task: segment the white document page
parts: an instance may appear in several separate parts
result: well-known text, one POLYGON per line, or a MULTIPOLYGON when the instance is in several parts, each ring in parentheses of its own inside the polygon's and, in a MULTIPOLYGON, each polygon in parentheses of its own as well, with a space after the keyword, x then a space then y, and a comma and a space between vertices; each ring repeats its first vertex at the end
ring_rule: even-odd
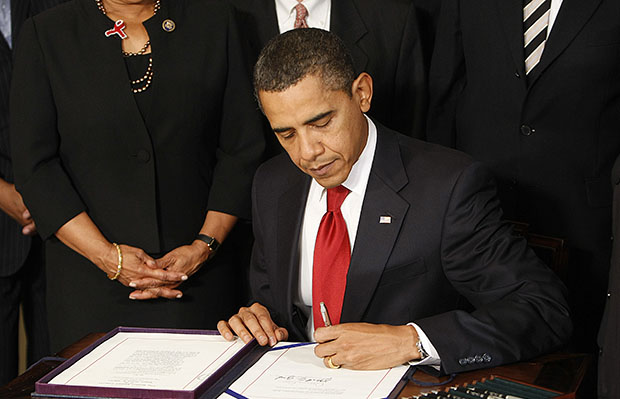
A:
POLYGON ((252 399, 282 399, 363 398, 386 398, 406 373, 409 367, 405 365, 386 370, 370 371, 358 371, 343 369, 330 369, 325 366, 321 358, 317 358, 314 352, 315 343, 295 347, 293 343, 280 342, 275 348, 283 348, 269 351, 228 388, 238 396, 223 393, 219 399, 230 399, 236 397, 252 399))
POLYGON ((173 333, 120 332, 107 340, 60 374, 51 380, 50 384, 144 389, 193 390, 242 348, 245 344, 239 339, 229 342, 218 335, 208 335, 173 333))

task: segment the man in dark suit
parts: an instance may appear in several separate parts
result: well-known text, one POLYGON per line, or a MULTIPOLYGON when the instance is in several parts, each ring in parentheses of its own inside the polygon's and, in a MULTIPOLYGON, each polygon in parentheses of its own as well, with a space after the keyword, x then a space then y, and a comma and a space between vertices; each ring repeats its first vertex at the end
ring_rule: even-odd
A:
POLYGON ((365 369, 385 368, 410 361, 437 366, 448 373, 493 366, 535 356, 562 344, 568 338, 571 328, 562 285, 554 274, 529 251, 524 241, 513 236, 508 225, 500 221, 501 212, 490 173, 464 154, 400 135, 366 117, 373 94, 372 78, 364 72, 357 77, 343 43, 334 35, 314 28, 286 32, 265 46, 255 68, 255 88, 262 108, 286 153, 267 161, 256 174, 253 189, 253 225, 256 238, 251 265, 251 285, 256 303, 217 325, 223 336, 231 340, 233 331, 247 342, 254 335, 262 345, 286 339, 303 340, 314 337, 320 343, 314 352, 330 367, 365 369), (319 312, 319 301, 325 303, 335 326, 327 327, 319 312), (332 201, 342 194, 345 198, 340 206, 332 201))
POLYGON ((522 2, 489 0, 448 0, 443 2, 430 79, 431 106, 428 135, 429 140, 462 150, 488 165, 499 181, 499 191, 506 218, 530 224, 529 231, 564 238, 570 247, 568 275, 569 295, 575 324, 580 326, 572 339, 576 350, 592 352, 596 350, 596 334, 603 308, 610 252, 611 193, 609 183, 611 167, 620 149, 620 3, 616 0, 554 0, 526 2, 525 15, 522 2))
MULTIPOLYGON (((333 31, 344 41, 352 55, 357 72, 366 71, 378 80, 373 109, 370 114, 389 127, 414 137, 423 137, 426 108, 426 76, 423 57, 423 49, 416 14, 416 9, 411 0, 389 0, 385 1, 365 0, 304 0, 300 3, 306 8, 307 14, 305 21, 307 26, 333 31)), ((295 27, 297 0, 231 0, 238 12, 240 24, 251 47, 247 58, 252 68, 260 51, 270 38, 295 27)))
POLYGON ((598 399, 610 399, 620 397, 620 364, 618 360, 620 356, 620 238, 620 202, 620 156, 618 156, 612 170, 613 200, 613 230, 614 237, 610 271, 606 306, 598 337, 599 347, 598 382, 598 399))
POLYGON ((18 33, 25 19, 61 2, 63 0, 0 0, 0 23, 3 33, 0 37, 0 209, 4 212, 0 212, 0 348, 0 386, 17 376, 17 340, 19 307, 21 302, 23 306, 28 342, 28 364, 32 363, 49 352, 45 306, 45 286, 41 242, 36 236, 36 227, 19 194, 12 183, 13 176, 9 146, 9 109, 8 104, 12 65, 13 47, 17 40, 18 33))

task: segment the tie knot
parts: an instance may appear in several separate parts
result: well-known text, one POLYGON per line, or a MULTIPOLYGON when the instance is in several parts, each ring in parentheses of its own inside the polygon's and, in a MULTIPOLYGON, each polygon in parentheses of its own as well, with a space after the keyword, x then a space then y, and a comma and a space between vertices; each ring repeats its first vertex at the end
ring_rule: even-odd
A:
POLYGON ((350 190, 340 184, 339 186, 327 189, 327 212, 334 212, 339 210, 343 202, 347 196, 350 192, 350 190))

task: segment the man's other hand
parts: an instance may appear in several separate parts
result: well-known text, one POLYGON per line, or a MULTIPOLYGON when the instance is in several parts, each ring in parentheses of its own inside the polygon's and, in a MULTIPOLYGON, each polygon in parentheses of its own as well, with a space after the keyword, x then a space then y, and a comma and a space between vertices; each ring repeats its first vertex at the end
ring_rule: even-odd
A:
POLYGON ((218 330, 225 339, 231 341, 234 337, 233 333, 240 337, 244 343, 248 343, 252 338, 256 338, 258 342, 261 346, 268 345, 273 346, 279 341, 285 341, 288 337, 288 331, 284 328, 277 326, 273 321, 266 307, 258 303, 254 303, 249 307, 242 307, 237 314, 233 315, 228 321, 220 320, 217 325, 218 330))

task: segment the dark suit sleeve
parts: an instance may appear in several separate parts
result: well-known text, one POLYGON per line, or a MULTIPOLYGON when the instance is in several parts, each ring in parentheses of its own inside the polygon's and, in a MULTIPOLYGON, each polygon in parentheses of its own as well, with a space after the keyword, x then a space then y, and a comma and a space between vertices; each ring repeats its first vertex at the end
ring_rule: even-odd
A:
POLYGON ((427 124, 427 137, 428 141, 455 148, 456 140, 456 122, 458 99, 466 84, 465 62, 459 23, 459 0, 443 0, 442 4, 429 75, 429 96, 430 100, 427 124))
POLYGON ((415 7, 411 3, 408 14, 401 43, 400 52, 398 56, 398 65, 395 78, 395 103, 397 107, 393 116, 397 130, 412 137, 424 139, 425 135, 425 122, 428 105, 427 82, 423 49, 415 7))
POLYGON ((271 284, 268 275, 266 267, 267 263, 265 255, 267 240, 273 240, 276 235, 272 227, 275 223, 264 223, 264 218, 269 211, 260 211, 259 198, 266 198, 257 193, 269 189, 264 181, 265 173, 260 174, 262 167, 257 170, 252 189, 252 221, 254 236, 254 242, 252 252, 250 270, 250 284, 252 295, 252 301, 260 303, 269 309, 272 318, 277 325, 283 326, 287 324, 285 322, 275 310, 276 306, 273 296, 271 284))
POLYGON ((444 272, 453 287, 475 307, 474 312, 452 311, 416 321, 427 335, 439 353, 443 370, 448 373, 461 372, 482 367, 490 367, 530 358, 558 347, 570 337, 571 325, 565 295, 565 288, 551 270, 539 260, 527 246, 525 241, 514 237, 510 225, 501 221, 501 212, 492 177, 478 162, 466 168, 459 177, 453 188, 443 226, 441 245, 441 259, 444 272))
POLYGON ((212 186, 210 191, 208 208, 248 219, 250 218, 250 189, 255 169, 261 162, 264 150, 264 141, 261 116, 252 95, 252 90, 240 41, 240 37, 232 8, 229 12, 228 37, 228 73, 225 91, 222 104, 222 117, 218 148, 216 153, 217 159, 212 186))
POLYGON ((58 153, 59 143, 56 109, 43 54, 40 47, 35 25, 31 19, 24 23, 16 51, 10 102, 11 112, 10 128, 11 132, 11 149, 16 185, 21 194, 37 225, 38 232, 44 239, 54 234, 62 225, 86 208, 64 169, 58 153))

